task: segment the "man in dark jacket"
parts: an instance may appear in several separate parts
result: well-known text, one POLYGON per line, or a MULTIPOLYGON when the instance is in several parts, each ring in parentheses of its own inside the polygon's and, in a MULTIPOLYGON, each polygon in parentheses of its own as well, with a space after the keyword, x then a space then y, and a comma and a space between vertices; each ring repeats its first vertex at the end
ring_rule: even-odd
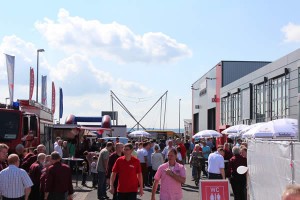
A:
POLYGON ((45 160, 46 156, 44 153, 39 153, 37 157, 37 161, 33 163, 30 167, 29 171, 29 175, 33 183, 33 185, 31 189, 31 194, 30 192, 29 199, 32 200, 36 200, 40 198, 40 180, 42 172, 43 166, 43 164, 45 160))
MULTIPOLYGON (((117 143, 116 146, 116 151, 109 156, 108 163, 108 167, 106 176, 108 180, 109 179, 110 179, 113 167, 117 159, 121 156, 123 156, 123 149, 124 145, 121 143, 117 143)), ((114 182, 114 188, 117 188, 118 182, 118 175, 116 175, 116 178, 114 182)), ((117 192, 115 189, 113 196, 113 200, 117 200, 117 192)))
POLYGON ((49 167, 48 170, 45 181, 45 199, 50 200, 72 200, 72 194, 74 193, 73 189, 72 180, 72 175, 70 167, 66 165, 61 163, 61 158, 58 152, 52 152, 51 154, 51 158, 52 166, 49 167))
POLYGON ((234 199, 237 200, 245 200, 247 199, 246 190, 246 174, 238 174, 237 172, 237 168, 240 166, 247 166, 247 159, 244 157, 240 155, 240 148, 236 146, 232 148, 233 156, 229 161, 228 170, 228 177, 230 177, 230 181, 234 195, 234 199))
POLYGON ((33 155, 35 154, 29 153, 27 154, 29 155, 26 155, 21 165, 20 164, 20 168, 24 169, 27 172, 29 172, 29 169, 32 164, 37 161, 37 156, 38 154, 43 153, 45 154, 46 152, 46 147, 42 144, 41 144, 37 146, 37 155, 33 155), (30 154, 31 154, 32 154, 31 156, 30 154))

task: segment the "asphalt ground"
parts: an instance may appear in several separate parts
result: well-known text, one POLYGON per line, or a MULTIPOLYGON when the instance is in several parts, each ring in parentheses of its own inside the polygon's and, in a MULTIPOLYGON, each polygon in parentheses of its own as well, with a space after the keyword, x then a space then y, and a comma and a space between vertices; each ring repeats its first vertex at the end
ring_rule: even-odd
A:
MULTIPOLYGON (((74 182, 73 182, 75 194, 74 192, 74 200, 97 200, 97 189, 93 188, 92 187, 91 177, 88 177, 87 186, 82 186, 81 183, 81 176, 79 176, 79 180, 77 188, 74 182)), ((182 185, 183 195, 183 199, 186 200, 196 200, 200 199, 199 192, 199 187, 196 186, 194 181, 192 181, 192 177, 191 172, 192 174, 192 170, 188 164, 185 165, 186 169, 186 183, 182 185)), ((148 187, 147 186, 144 190, 144 194, 142 197, 138 196, 138 200, 150 200, 151 198, 151 194, 152 188, 148 187)), ((230 195, 230 200, 234 200, 232 193, 231 188, 230 186, 231 197, 230 195)), ((112 195, 107 191, 107 196, 111 198, 112 200, 112 195)), ((159 200, 159 193, 157 193, 156 196, 156 200, 159 200)), ((201 179, 206 179, 206 177, 201 177, 201 179)), ((75 175, 74 177, 73 181, 74 179, 75 181, 75 175)))

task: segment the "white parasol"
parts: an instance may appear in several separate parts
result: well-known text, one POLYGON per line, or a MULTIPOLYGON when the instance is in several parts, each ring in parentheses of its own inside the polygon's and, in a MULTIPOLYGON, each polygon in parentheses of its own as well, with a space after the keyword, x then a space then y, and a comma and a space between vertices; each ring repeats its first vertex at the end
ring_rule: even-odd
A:
POLYGON ((228 135, 229 138, 233 138, 238 137, 240 136, 240 132, 247 127, 249 127, 249 125, 241 124, 237 124, 239 125, 235 125, 228 128, 222 131, 222 133, 228 135))
POLYGON ((214 130, 204 130, 200 131, 194 135, 193 136, 194 139, 205 138, 221 137, 222 137, 222 134, 214 130))
POLYGON ((294 119, 284 118, 286 119, 280 119, 271 121, 264 123, 262 123, 253 128, 252 128, 243 134, 243 137, 262 138, 276 138, 283 137, 288 138, 297 137, 298 133, 298 121, 294 119))
POLYGON ((138 131, 134 131, 128 134, 128 137, 135 138, 139 138, 143 137, 150 138, 151 136, 151 134, 145 131, 137 130, 138 131))

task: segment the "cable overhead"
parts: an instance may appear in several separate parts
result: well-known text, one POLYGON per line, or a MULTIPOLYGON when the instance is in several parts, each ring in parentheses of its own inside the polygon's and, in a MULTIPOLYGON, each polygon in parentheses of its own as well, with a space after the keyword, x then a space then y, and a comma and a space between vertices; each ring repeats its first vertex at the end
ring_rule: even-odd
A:
MULTIPOLYGON (((163 107, 162 108, 163 101, 163 97, 165 97, 165 102, 164 115, 163 130, 165 126, 166 110, 167 95, 168 91, 167 91, 161 96, 159 98, 151 107, 141 118, 140 120, 137 120, 129 110, 116 95, 111 89, 112 108, 112 110, 114 110, 114 106, 113 101, 115 100, 116 102, 136 123, 130 130, 129 132, 135 128, 137 126, 138 131, 140 126, 145 130, 147 129, 141 124, 141 122, 149 113, 158 103, 159 102, 161 101, 160 121, 160 130, 161 128, 161 124, 162 116, 161 118, 163 107)), ((145 98, 137 98, 140 100, 136 103, 147 101, 149 100, 147 100, 141 101, 141 99, 147 99, 145 98)), ((131 98, 133 98, 132 96, 131 98)))

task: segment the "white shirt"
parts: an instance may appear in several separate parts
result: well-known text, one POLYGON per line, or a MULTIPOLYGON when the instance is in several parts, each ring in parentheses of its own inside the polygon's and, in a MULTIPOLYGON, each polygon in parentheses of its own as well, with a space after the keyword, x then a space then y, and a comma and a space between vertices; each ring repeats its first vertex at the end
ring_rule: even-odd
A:
POLYGON ((138 149, 137 152, 137 158, 139 159, 140 163, 145 163, 145 157, 149 156, 148 155, 148 154, 147 150, 143 148, 144 149, 138 149))
POLYGON ((180 152, 179 153, 178 151, 177 156, 178 161, 182 161, 182 156, 180 152))
POLYGON ((29 176, 25 170, 19 168, 14 165, 9 165, 9 167, 5 169, 0 172, 0 194, 8 198, 17 198, 21 197, 25 195, 25 188, 29 188, 29 187, 33 186, 33 184, 29 176))
POLYGON ((94 160, 91 164, 91 173, 98 173, 97 170, 97 164, 94 160))
POLYGON ((169 148, 169 146, 166 146, 162 152, 162 154, 163 154, 165 159, 169 158, 168 157, 168 151, 172 149, 176 149, 173 147, 169 148))
POLYGON ((58 152, 62 159, 63 157, 62 147, 57 144, 54 148, 54 151, 58 152))
POLYGON ((224 170, 224 157, 216 151, 216 152, 210 154, 208 158, 208 172, 210 173, 221 174, 220 169, 223 168, 224 170))
POLYGON ((58 145, 58 143, 59 142, 55 141, 53 146, 56 147, 54 146, 58 145))
POLYGON ((156 152, 152 153, 151 157, 152 169, 156 171, 157 171, 158 167, 162 164, 164 163, 164 159, 161 153, 154 153, 156 152))

